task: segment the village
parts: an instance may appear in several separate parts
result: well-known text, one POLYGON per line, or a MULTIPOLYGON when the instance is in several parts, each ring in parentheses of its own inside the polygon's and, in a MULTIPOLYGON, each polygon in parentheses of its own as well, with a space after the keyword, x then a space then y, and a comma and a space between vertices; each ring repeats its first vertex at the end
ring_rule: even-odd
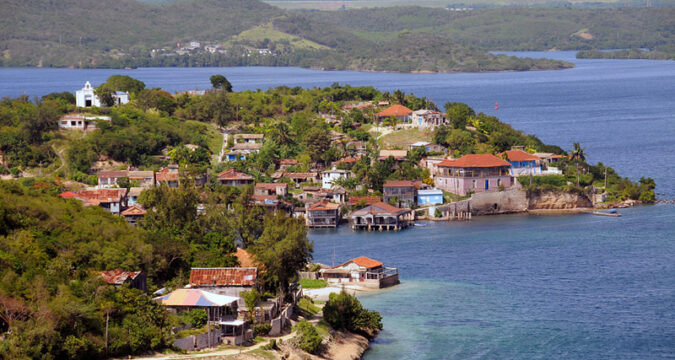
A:
MULTIPOLYGON (((344 185, 354 178, 353 166, 371 155, 367 142, 353 139, 338 131, 331 131, 331 144, 344 144, 346 156, 328 164, 313 162, 308 170, 300 172, 297 159, 279 159, 269 182, 260 182, 252 175, 233 167, 215 174, 205 172, 193 178, 196 187, 213 181, 222 186, 253 189, 250 201, 271 211, 282 210, 295 217, 302 218, 309 228, 333 228, 347 223, 352 229, 369 231, 402 230, 413 225, 416 219, 469 219, 472 213, 470 205, 460 209, 466 200, 482 194, 499 193, 522 188, 516 178, 547 175, 559 175, 563 172, 555 166, 564 156, 559 154, 525 151, 525 146, 515 146, 510 150, 497 154, 467 154, 456 158, 442 145, 424 141, 411 142, 405 149, 380 149, 370 161, 383 163, 387 161, 396 168, 410 161, 412 153, 420 159, 412 165, 423 170, 424 178, 384 181, 381 192, 363 188, 365 184, 357 184, 348 190, 344 185)), ((158 186, 179 187, 181 177, 179 164, 170 164, 156 171, 148 170, 102 170, 97 172, 97 186, 76 192, 68 191, 60 196, 79 199, 88 205, 101 206, 112 213, 124 217, 132 226, 143 220, 145 210, 137 198, 144 189, 158 186)), ((399 129, 419 128, 428 131, 450 124, 444 114, 436 110, 423 109, 414 111, 399 104, 390 105, 387 100, 376 104, 365 102, 345 105, 342 110, 347 112, 353 109, 383 109, 374 114, 376 121, 382 124, 393 121, 399 129)), ((217 159, 218 163, 241 163, 264 147, 265 135, 260 133, 237 133, 225 132, 223 150, 217 159)), ((97 115, 72 114, 63 116, 58 122, 61 130, 93 131, 99 121, 110 122, 110 117, 97 115)), ((88 81, 82 90, 77 91, 77 106, 84 109, 101 105, 88 81)), ((321 117, 337 128, 342 117, 322 112, 321 117)), ((114 93, 115 104, 129 103, 129 93, 114 93)), ((504 208, 502 212, 516 212, 519 208, 504 208)), ((196 146, 187 144, 187 148, 195 152, 196 146)), ((350 126, 358 128, 358 123, 350 126)))
MULTIPOLYGON (((431 101, 398 91, 389 95, 368 87, 354 88, 337 85, 323 89, 282 88, 235 93, 224 76, 213 76, 213 89, 188 91, 173 95, 158 89, 145 90, 133 79, 121 76, 115 79, 118 85, 94 86, 88 81, 76 92, 71 104, 50 125, 55 133, 42 138, 53 139, 59 162, 51 166, 57 177, 44 185, 30 169, 9 171, 14 178, 36 189, 53 186, 59 190, 51 195, 72 209, 90 209, 147 238, 155 251, 126 261, 100 262, 84 271, 123 294, 131 288, 176 316, 181 321, 160 326, 172 328, 164 346, 183 351, 253 351, 257 349, 292 351, 310 343, 304 352, 334 351, 342 342, 328 340, 350 336, 357 359, 382 326, 380 314, 363 309, 354 294, 394 287, 400 283, 399 268, 370 253, 334 258, 330 265, 312 262, 312 247, 307 231, 330 232, 342 226, 356 233, 413 231, 431 221, 470 221, 473 216, 524 212, 543 209, 591 209, 619 199, 607 190, 617 182, 613 169, 608 185, 607 168, 585 164, 583 150, 577 145, 569 154, 556 146, 547 145, 461 103, 447 103, 445 114, 431 101), (162 121, 139 136, 126 138, 126 131, 150 121, 162 121), (170 141, 135 145, 166 132, 170 141), (171 133, 177 127, 190 126, 190 132, 171 133), (354 312, 336 311, 346 306, 355 306, 354 312), (293 337, 292 347, 280 343, 293 337), (359 316, 358 323, 342 316, 359 316), (604 169, 604 187, 598 174, 604 169), (130 85, 120 90, 119 83, 130 85)), ((0 163, 8 170, 16 153, 0 153, 0 163)), ((107 319, 103 351, 108 354, 107 319)))

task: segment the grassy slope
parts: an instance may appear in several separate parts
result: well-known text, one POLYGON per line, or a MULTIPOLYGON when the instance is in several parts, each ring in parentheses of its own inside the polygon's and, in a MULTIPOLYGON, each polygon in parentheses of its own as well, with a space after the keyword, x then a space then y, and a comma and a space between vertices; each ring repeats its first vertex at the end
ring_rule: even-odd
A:
POLYGON ((408 145, 412 144, 419 141, 424 141, 431 142, 434 132, 421 130, 417 128, 411 128, 390 133, 381 137, 378 141, 379 146, 384 149, 407 149, 408 145))
POLYGON ((244 31, 232 38, 229 42, 235 42, 239 41, 248 42, 258 42, 266 39, 277 42, 282 41, 288 41, 291 45, 293 47, 297 49, 317 49, 321 50, 330 49, 328 47, 306 39, 282 32, 275 28, 272 23, 266 23, 244 31))

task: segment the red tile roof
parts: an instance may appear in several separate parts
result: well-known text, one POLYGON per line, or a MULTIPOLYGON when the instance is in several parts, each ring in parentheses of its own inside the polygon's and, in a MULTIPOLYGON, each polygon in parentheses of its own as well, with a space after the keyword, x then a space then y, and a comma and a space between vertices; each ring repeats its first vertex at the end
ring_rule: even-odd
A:
POLYGON ((115 178, 124 177, 128 176, 128 171, 126 170, 122 170, 118 171, 100 171, 97 173, 97 177, 100 178, 115 178))
POLYGON ((308 207, 308 211, 321 211, 336 210, 339 208, 339 204, 334 203, 324 200, 323 200, 313 204, 308 207))
POLYGON ((381 200, 381 198, 377 196, 361 196, 359 197, 350 197, 348 203, 349 201, 349 205, 353 206, 363 201, 365 205, 368 205, 382 201, 381 200))
POLYGON ((191 270, 189 284, 195 286, 256 286, 257 270, 255 267, 239 267, 237 268, 192 268, 191 270))
POLYGON ((101 277, 107 284, 114 285, 121 285, 125 283, 129 278, 134 279, 141 274, 141 271, 132 272, 128 271, 125 271, 121 269, 117 268, 117 269, 105 271, 100 271, 98 272, 101 277))
POLYGON ((76 197, 91 202, 105 203, 108 202, 118 202, 123 195, 126 191, 126 189, 99 189, 95 190, 82 190, 76 197))
POLYGON ((384 202, 378 202, 366 206, 352 213, 353 216, 362 216, 368 214, 376 215, 383 214, 401 215, 410 212, 410 209, 404 208, 400 208, 396 207, 384 202))
POLYGON ((363 268, 370 269, 375 268, 383 266, 383 263, 373 259, 363 256, 362 256, 350 260, 344 263, 337 266, 332 267, 331 269, 334 269, 346 266, 350 263, 354 263, 360 267, 365 267, 363 268))
POLYGON ((122 217, 123 216, 140 215, 145 215, 147 212, 142 206, 138 205, 133 205, 121 212, 122 217))
POLYGON ((70 191, 67 191, 60 194, 59 195, 60 197, 65 198, 74 198, 78 197, 78 194, 74 192, 70 191))
POLYGON ((253 177, 247 174, 238 171, 233 169, 229 169, 217 174, 217 178, 221 180, 253 180, 253 177))
POLYGON ((353 262, 361 267, 370 268, 368 269, 378 267, 383 265, 383 263, 367 257, 363 256, 350 260, 350 262, 353 262))
POLYGON ((295 165, 299 162, 295 159, 281 159, 279 162, 280 165, 295 165))
POLYGON ((500 158, 504 154, 506 154, 506 158, 510 161, 538 161, 543 160, 539 157, 520 150, 510 150, 503 153, 499 154, 500 158))
POLYGON ((384 183, 383 187, 413 187, 415 186, 415 182, 408 180, 389 180, 384 183))
POLYGON ((475 168, 500 167, 505 166, 510 166, 510 163, 495 156, 491 154, 467 154, 456 160, 445 160, 437 164, 438 167, 452 167, 475 168))
POLYGON ((397 104, 395 104, 384 110, 376 114, 375 115, 379 117, 387 117, 391 116, 396 117, 408 116, 412 114, 413 112, 412 110, 404 106, 397 104))
POLYGON ((350 157, 346 157, 338 160, 333 164, 348 163, 352 163, 352 164, 357 162, 362 158, 358 157, 354 157, 356 158, 350 157))
POLYGON ((261 189, 271 190, 275 190, 279 187, 283 188, 287 188, 289 186, 285 183, 256 183, 254 188, 261 189))

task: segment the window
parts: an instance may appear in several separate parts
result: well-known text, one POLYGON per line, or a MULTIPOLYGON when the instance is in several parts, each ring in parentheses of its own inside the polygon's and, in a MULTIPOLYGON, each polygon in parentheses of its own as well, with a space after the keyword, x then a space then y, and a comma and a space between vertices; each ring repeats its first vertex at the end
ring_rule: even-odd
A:
POLYGON ((477 182, 476 180, 472 180, 472 187, 475 189, 477 186, 477 182))

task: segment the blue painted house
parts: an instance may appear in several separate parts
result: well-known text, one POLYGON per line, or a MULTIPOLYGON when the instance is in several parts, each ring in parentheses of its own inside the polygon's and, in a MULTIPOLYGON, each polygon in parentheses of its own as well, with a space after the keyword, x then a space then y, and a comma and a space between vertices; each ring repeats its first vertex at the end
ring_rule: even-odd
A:
POLYGON ((443 196, 443 191, 439 189, 431 189, 429 190, 418 190, 417 195, 417 205, 420 206, 428 205, 443 204, 444 201, 443 196))
POLYGON ((510 150, 500 154, 500 155, 506 159, 511 165, 510 170, 510 175, 514 176, 533 175, 538 175, 542 173, 541 163, 542 159, 536 156, 520 150, 510 150))

